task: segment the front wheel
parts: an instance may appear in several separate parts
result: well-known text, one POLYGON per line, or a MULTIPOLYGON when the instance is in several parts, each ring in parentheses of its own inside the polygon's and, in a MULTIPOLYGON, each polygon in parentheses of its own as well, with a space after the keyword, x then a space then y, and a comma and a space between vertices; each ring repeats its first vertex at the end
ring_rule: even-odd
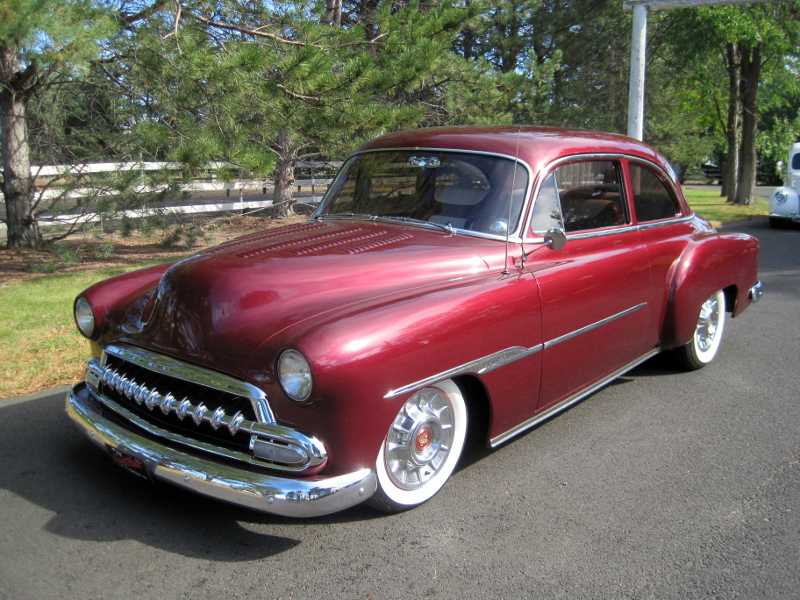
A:
POLYGON ((461 391, 453 381, 447 380, 422 389, 413 394, 402 407, 391 425, 378 454, 376 465, 378 488, 368 503, 385 512, 398 512, 418 506, 434 496, 444 485, 455 469, 464 447, 467 428, 467 408, 461 391))
POLYGON ((714 359, 718 351, 722 339, 725 320, 725 294, 720 290, 705 301, 701 307, 695 331, 691 341, 685 346, 676 350, 676 358, 679 365, 686 370, 696 370, 702 368, 714 359))

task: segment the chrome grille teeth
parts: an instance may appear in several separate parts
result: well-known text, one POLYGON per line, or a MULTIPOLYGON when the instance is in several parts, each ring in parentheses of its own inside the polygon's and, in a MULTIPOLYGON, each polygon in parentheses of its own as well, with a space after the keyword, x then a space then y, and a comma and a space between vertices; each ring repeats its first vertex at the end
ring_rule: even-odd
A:
POLYGON ((132 379, 113 368, 107 367, 100 376, 100 381, 119 394, 144 406, 151 411, 158 407, 164 415, 175 414, 180 421, 190 415, 197 426, 206 421, 215 430, 225 426, 233 437, 241 430, 251 433, 256 423, 245 419, 241 411, 237 411, 233 416, 228 415, 222 405, 212 412, 203 402, 194 406, 188 396, 179 401, 170 391, 162 395, 155 387, 149 388, 143 384, 138 384, 132 379))
POLYGON ((227 425, 231 435, 235 435, 238 431, 240 426, 244 420, 244 417, 239 410, 231 419, 227 425))
POLYGON ((215 410, 210 419, 209 422, 213 429, 216 430, 219 428, 222 423, 222 421, 226 414, 223 408, 224 407, 220 407, 215 410))
POLYGON ((134 398, 137 404, 141 405, 145 400, 150 392, 150 391, 146 386, 142 385, 136 385, 134 391, 134 398))
POLYGON ((174 403, 178 401, 169 391, 164 397, 163 395, 160 406, 161 411, 164 415, 168 415, 173 408, 174 403))
POLYGON ((105 384, 110 386, 114 376, 116 374, 116 370, 110 369, 112 370, 107 370, 103 372, 101 379, 101 381, 105 384))
POLYGON ((191 403, 188 398, 184 398, 177 407, 176 414, 181 421, 189 414, 189 410, 193 407, 191 403))
POLYGON ((116 390, 118 388, 121 376, 116 370, 111 373, 109 378, 108 385, 116 390))
POLYGON ((161 394, 154 388, 147 396, 145 400, 145 406, 151 411, 157 406, 161 403, 161 394))
POLYGON ((208 410, 206 406, 201 402, 198 406, 194 407, 194 414, 191 416, 196 425, 200 425, 203 422, 204 418, 203 418, 207 410, 208 410))

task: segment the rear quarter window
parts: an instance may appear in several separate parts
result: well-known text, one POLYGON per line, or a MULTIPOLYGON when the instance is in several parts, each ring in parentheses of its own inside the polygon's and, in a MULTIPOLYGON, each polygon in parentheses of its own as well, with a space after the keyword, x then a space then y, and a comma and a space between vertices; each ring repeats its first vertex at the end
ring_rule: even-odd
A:
POLYGON ((677 217, 681 214, 680 204, 660 177, 652 170, 641 165, 630 163, 629 169, 635 213, 638 221, 643 222, 654 221, 677 217))

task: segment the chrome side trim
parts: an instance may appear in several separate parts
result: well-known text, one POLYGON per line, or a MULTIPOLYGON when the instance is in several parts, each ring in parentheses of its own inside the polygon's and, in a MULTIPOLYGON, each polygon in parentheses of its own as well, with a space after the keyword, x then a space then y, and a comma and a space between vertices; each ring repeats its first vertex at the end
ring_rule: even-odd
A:
POLYGON ((116 449, 143 462, 150 476, 206 496, 269 513, 292 517, 315 517, 343 510, 362 502, 376 491, 377 479, 373 470, 364 468, 354 472, 332 477, 290 478, 260 473, 193 456, 165 446, 134 433, 105 419, 84 384, 79 384, 67 394, 66 409, 68 417, 94 444, 103 449, 116 449))
POLYGON ((691 221, 694 217, 694 215, 687 215, 689 216, 678 217, 662 220, 640 224, 636 227, 641 231, 683 223, 691 221))
MULTIPOLYGON (((659 221, 634 225, 616 226, 612 228, 601 230, 592 230, 581 232, 567 233, 567 241, 577 239, 588 239, 598 237, 604 237, 624 233, 628 233, 636 231, 643 231, 656 228, 674 225, 691 221, 695 215, 677 217, 659 221)), ((533 237, 522 240, 526 244, 544 243, 544 237, 533 237)))
POLYGON ((493 448, 507 441, 513 437, 531 428, 573 405, 606 385, 626 372, 634 368, 645 361, 659 353, 659 349, 654 349, 647 353, 641 357, 581 391, 569 397, 539 414, 490 440, 490 446, 493 448))
POLYGON ((573 232, 571 233, 567 232, 567 241, 571 240, 588 239, 604 237, 626 233, 639 232, 639 226, 627 224, 626 225, 612 226, 608 228, 573 232))
MULTIPOLYGON (((125 345, 109 345, 104 349, 104 353, 112 355, 146 369, 188 382, 198 384, 216 390, 250 399, 260 423, 274 424, 275 420, 264 392, 257 387, 232 377, 167 356, 136 347, 125 345)), ((106 361, 105 354, 101 362, 105 367, 106 361)))
POLYGON ((383 398, 387 399, 420 389, 428 385, 463 374, 469 373, 481 375, 568 340, 630 314, 646 306, 646 302, 627 309, 616 314, 541 344, 528 348, 521 346, 511 347, 480 358, 388 392, 383 398))
POLYGON ((630 314, 639 310, 648 304, 644 302, 620 312, 616 314, 558 337, 544 343, 544 349, 546 349, 590 331, 630 314))
POLYGON ((420 389, 428 385, 463 374, 470 373, 480 375, 491 371, 543 350, 543 345, 539 344, 530 348, 519 346, 511 347, 472 361, 388 392, 383 398, 387 399, 420 389))

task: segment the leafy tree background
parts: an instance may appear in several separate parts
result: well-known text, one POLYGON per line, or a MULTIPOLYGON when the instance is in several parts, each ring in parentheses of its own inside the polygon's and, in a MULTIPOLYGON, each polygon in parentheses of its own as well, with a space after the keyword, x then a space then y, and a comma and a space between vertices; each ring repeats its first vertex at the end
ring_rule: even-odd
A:
MULTIPOLYGON (((181 185, 216 161, 230 166, 222 175, 272 179, 275 215, 291 213, 295 164, 306 158, 342 159, 364 140, 389 131, 420 126, 478 123, 521 123, 585 127, 625 133, 632 20, 618 0, 455 0, 282 0, 267 2, 245 0, 0 0, 0 121, 2 125, 3 187, 9 247, 39 246, 44 242, 36 218, 44 211, 74 210, 74 204, 110 215, 131 207, 143 207, 182 194, 181 185), (136 163, 144 161, 172 162, 180 171, 121 170, 103 175, 86 173, 86 165, 97 162, 136 163), (37 165, 72 165, 57 178, 35 177, 37 165), (69 193, 76 188, 92 191, 78 201, 69 193)), ((732 202, 750 201, 757 167, 774 177, 790 143, 800 138, 800 18, 800 2, 770 3, 651 12, 649 22, 645 138, 685 171, 711 159, 726 167, 725 193, 732 202)))

